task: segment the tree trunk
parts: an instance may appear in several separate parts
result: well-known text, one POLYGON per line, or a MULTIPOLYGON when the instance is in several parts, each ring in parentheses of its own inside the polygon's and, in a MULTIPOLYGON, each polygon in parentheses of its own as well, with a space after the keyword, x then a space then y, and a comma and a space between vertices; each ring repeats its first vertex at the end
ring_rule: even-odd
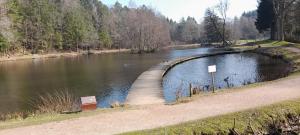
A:
POLYGON ((284 16, 284 12, 280 18, 280 26, 279 37, 279 41, 284 41, 285 39, 285 35, 284 32, 285 34, 284 29, 284 18, 283 14, 284 16))
POLYGON ((78 54, 79 50, 78 40, 77 38, 76 45, 76 50, 78 54))
POLYGON ((277 23, 273 22, 271 27, 270 36, 271 36, 270 39, 272 40, 276 40, 276 37, 275 39, 276 36, 275 37, 276 34, 276 24, 277 23))
POLYGON ((225 41, 226 43, 225 38, 225 30, 226 20, 224 20, 223 23, 223 36, 222 34, 223 38, 222 36, 223 46, 225 46, 225 41))

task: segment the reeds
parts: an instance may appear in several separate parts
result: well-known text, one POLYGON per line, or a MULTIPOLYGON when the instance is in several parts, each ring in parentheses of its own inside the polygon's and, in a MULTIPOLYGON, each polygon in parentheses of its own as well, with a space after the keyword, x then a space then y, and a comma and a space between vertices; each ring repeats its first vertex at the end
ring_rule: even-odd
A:
POLYGON ((33 107, 37 110, 38 113, 61 113, 78 112, 80 109, 80 100, 75 95, 71 93, 67 90, 59 90, 61 91, 56 91, 53 93, 47 93, 43 95, 40 95, 38 99, 32 103, 33 107))

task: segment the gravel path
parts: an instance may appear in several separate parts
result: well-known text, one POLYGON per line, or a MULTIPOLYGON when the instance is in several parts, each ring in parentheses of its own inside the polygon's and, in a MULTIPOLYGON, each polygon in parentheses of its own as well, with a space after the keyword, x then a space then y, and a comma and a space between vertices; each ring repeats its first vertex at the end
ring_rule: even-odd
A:
POLYGON ((200 97, 189 103, 171 106, 159 105, 154 105, 142 107, 134 110, 120 111, 109 113, 102 113, 95 116, 84 117, 76 119, 50 123, 26 127, 22 127, 14 129, 8 129, 0 131, 0 135, 46 135, 90 135, 113 134, 137 130, 156 128, 158 127, 176 124, 193 120, 201 119, 214 116, 240 111, 261 106, 268 105, 282 101, 300 98, 300 74, 289 78, 269 83, 263 86, 248 88, 243 88, 243 90, 237 90, 232 92, 222 93, 210 96, 200 97))

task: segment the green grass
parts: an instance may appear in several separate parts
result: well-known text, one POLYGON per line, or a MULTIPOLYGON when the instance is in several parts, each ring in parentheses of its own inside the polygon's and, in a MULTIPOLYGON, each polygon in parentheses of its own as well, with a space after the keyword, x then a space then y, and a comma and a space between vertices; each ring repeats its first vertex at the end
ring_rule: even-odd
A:
POLYGON ((270 119, 269 115, 280 114, 287 111, 291 112, 300 113, 300 99, 296 99, 298 100, 289 101, 255 109, 248 110, 240 112, 225 115, 209 118, 202 120, 193 121, 177 125, 148 130, 139 131, 127 133, 124 133, 124 135, 136 135, 149 134, 162 135, 166 134, 171 135, 173 134, 188 135, 195 133, 217 134, 219 132, 228 133, 228 129, 232 128, 234 119, 236 119, 236 128, 238 132, 244 131, 247 127, 250 119, 252 125, 255 129, 259 128, 261 124, 259 123, 263 123, 267 120, 270 119))
POLYGON ((237 39, 236 44, 244 44, 254 42, 256 42, 256 40, 250 39, 246 40, 238 40, 237 39))
POLYGON ((284 41, 278 41, 266 40, 264 41, 260 41, 256 42, 256 44, 261 45, 263 47, 276 47, 285 46, 291 44, 290 42, 284 41))
POLYGON ((274 47, 285 46, 291 44, 291 42, 283 41, 266 40, 254 41, 256 40, 254 40, 242 40, 237 42, 250 43, 252 43, 257 45, 261 45, 263 47, 274 47))
POLYGON ((287 47, 297 48, 300 49, 300 44, 288 42, 286 41, 281 41, 265 40, 261 40, 263 41, 258 41, 253 43, 260 46, 262 48, 258 48, 258 46, 234 46, 231 48, 238 49, 255 49, 255 52, 271 56, 272 57, 280 57, 284 59, 285 60, 290 62, 294 68, 293 67, 293 72, 297 72, 300 71, 300 55, 299 53, 290 51, 287 47))

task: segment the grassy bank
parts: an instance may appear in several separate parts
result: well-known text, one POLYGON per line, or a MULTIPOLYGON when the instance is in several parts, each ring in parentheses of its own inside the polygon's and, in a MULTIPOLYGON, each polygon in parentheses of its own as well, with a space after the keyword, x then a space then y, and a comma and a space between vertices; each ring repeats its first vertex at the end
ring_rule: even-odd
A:
POLYGON ((264 43, 258 44, 262 47, 257 49, 256 48, 256 52, 271 56, 272 57, 282 58, 287 61, 292 65, 292 72, 299 72, 300 70, 300 45, 298 44, 288 42, 284 41, 279 41, 281 42, 275 41, 266 41, 270 43, 264 43))
POLYGON ((37 125, 52 122, 56 122, 60 121, 73 119, 83 117, 93 116, 98 114, 101 113, 109 113, 117 111, 121 111, 133 109, 130 107, 124 107, 122 108, 104 109, 98 109, 93 111, 89 111, 77 113, 69 114, 48 113, 42 114, 33 114, 29 115, 26 119, 18 118, 4 121, 0 121, 0 130, 12 128, 15 128, 24 126, 37 125))
POLYGON ((222 133, 227 134, 229 133, 229 129, 233 128, 234 124, 234 118, 236 121, 235 129, 239 132, 243 132, 248 126, 250 120, 253 129, 260 129, 261 125, 270 119, 270 115, 279 115, 286 112, 292 112, 300 114, 300 99, 296 99, 298 100, 289 101, 264 107, 249 110, 220 116, 206 119, 202 120, 193 121, 177 125, 165 127, 149 130, 138 131, 136 132, 124 133, 124 135, 128 135, 153 134, 160 135, 167 134, 171 134, 190 135, 195 133, 198 134, 202 133, 205 134, 213 134, 222 133))
POLYGON ((188 49, 195 49, 201 47, 201 44, 188 44, 184 45, 173 45, 162 48, 163 49, 175 49, 179 50, 188 49))
POLYGON ((242 46, 240 45, 234 46, 231 48, 238 49, 254 49, 253 51, 257 53, 277 58, 281 58, 290 63, 292 68, 292 72, 296 72, 300 71, 300 44, 296 43, 293 43, 285 41, 278 41, 266 40, 262 40, 264 41, 259 41, 253 42, 249 45, 242 46))

